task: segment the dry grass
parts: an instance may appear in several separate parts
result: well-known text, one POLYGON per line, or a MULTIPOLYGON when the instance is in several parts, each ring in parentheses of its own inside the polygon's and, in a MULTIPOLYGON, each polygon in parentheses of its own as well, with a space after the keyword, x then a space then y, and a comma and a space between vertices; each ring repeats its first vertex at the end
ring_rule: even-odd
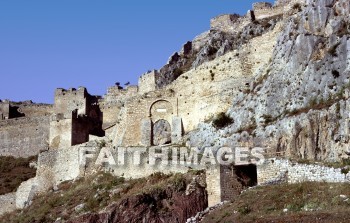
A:
POLYGON ((205 223, 224 222, 287 222, 312 222, 318 217, 327 215, 327 220, 322 222, 339 222, 339 217, 350 220, 350 216, 343 213, 349 213, 350 209, 350 200, 339 196, 344 195, 350 198, 350 184, 340 184, 318 183, 307 182, 298 184, 288 185, 279 185, 263 187, 259 187, 248 191, 240 195, 236 200, 220 209, 215 211, 207 216, 204 221, 205 223), (284 212, 285 208, 289 211, 284 212))
POLYGON ((121 177, 116 177, 106 173, 99 173, 99 174, 72 182, 66 182, 61 184, 58 191, 52 191, 46 194, 37 197, 29 207, 21 211, 16 211, 0 218, 0 222, 15 223, 53 222, 58 218, 65 220, 71 219, 79 214, 87 212, 97 212, 113 203, 134 195, 148 193, 156 193, 161 189, 166 188, 166 185, 171 185, 177 190, 186 190, 186 184, 193 176, 192 174, 182 175, 183 174, 167 175, 159 173, 154 174, 147 178, 136 179, 127 181, 121 177), (77 212, 74 208, 81 204, 85 204, 84 208, 77 212))
POLYGON ((0 156, 0 195, 16 191, 16 190, 21 183, 35 176, 36 170, 32 168, 29 167, 29 163, 37 160, 37 156, 35 156, 27 158, 19 158, 0 156))

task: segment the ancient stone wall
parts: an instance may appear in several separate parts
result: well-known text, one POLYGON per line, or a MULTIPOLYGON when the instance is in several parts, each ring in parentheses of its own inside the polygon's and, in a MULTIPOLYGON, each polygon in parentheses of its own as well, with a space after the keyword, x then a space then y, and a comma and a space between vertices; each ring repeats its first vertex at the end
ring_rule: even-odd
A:
POLYGON ((283 14, 285 9, 284 6, 285 5, 275 6, 272 7, 271 4, 268 3, 267 5, 259 5, 256 7, 254 7, 254 13, 255 17, 257 20, 266 18, 274 16, 283 14))
POLYGON ((291 10, 298 10, 299 7, 303 7, 304 3, 305 5, 305 0, 278 0, 275 5, 272 6, 270 3, 262 2, 253 4, 253 8, 256 19, 261 19, 270 17, 278 15, 285 14, 285 16, 288 16, 288 12, 291 10))
POLYGON ((50 128, 49 143, 51 149, 55 149, 68 147, 72 146, 72 123, 73 117, 71 113, 71 115, 63 114, 55 114, 51 116, 50 124, 50 128))
POLYGON ((23 114, 24 117, 33 117, 48 116, 52 114, 53 112, 53 105, 47 104, 34 103, 31 101, 25 101, 23 102, 10 102, 10 106, 16 109, 19 114, 23 114))
POLYGON ((210 26, 212 30, 219 30, 225 32, 233 32, 235 27, 234 26, 240 16, 236 14, 227 14, 223 15, 220 15, 210 20, 210 26))
POLYGON ((295 183, 308 181, 323 182, 332 182, 343 183, 345 182, 350 183, 350 174, 341 173, 343 172, 340 168, 336 169, 320 165, 311 165, 295 163, 288 160, 270 159, 265 161, 264 165, 258 165, 257 171, 258 173, 258 184, 280 183, 282 182, 295 183))
MULTIPOLYGON (((139 145, 142 138, 142 132, 140 126, 146 126, 147 120, 142 125, 142 120, 146 120, 150 115, 148 112, 152 103, 160 99, 164 99, 174 101, 173 106, 177 108, 177 112, 172 115, 181 118, 184 131, 186 133, 196 128, 199 123, 212 119, 217 114, 221 112, 226 112, 230 106, 233 98, 240 94, 240 92, 249 89, 250 84, 255 74, 265 67, 272 55, 273 44, 278 32, 278 28, 274 31, 253 39, 238 51, 233 51, 204 64, 183 74, 175 81, 163 89, 130 98, 125 104, 126 111, 122 112, 123 117, 119 116, 119 122, 115 127, 113 139, 117 145, 132 146, 139 145)), ((166 119, 170 124, 172 122, 169 115, 166 119)), ((116 110, 115 114, 122 110, 116 110)))
POLYGON ((54 114, 52 115, 50 123, 50 148, 63 148, 82 143, 87 142, 89 138, 89 134, 100 136, 104 136, 104 132, 102 129, 103 114, 100 109, 99 104, 100 97, 96 96, 91 96, 83 86, 77 89, 72 88, 68 90, 60 89, 56 89, 55 94, 54 114))
POLYGON ((55 93, 54 112, 57 114, 61 113, 63 114, 67 113, 70 114, 73 110, 78 109, 78 114, 84 115, 89 113, 88 112, 87 100, 88 94, 86 88, 80 86, 77 90, 73 88, 67 90, 60 88, 56 89, 55 93))
POLYGON ((221 195, 222 195, 221 191, 221 187, 220 182, 221 184, 221 179, 220 168, 218 167, 211 167, 206 170, 206 179, 208 195, 208 206, 212 206, 220 202, 221 202, 221 195))
POLYGON ((238 195, 237 192, 234 187, 235 185, 236 175, 234 174, 234 170, 232 166, 224 165, 226 166, 220 166, 220 186, 221 194, 220 201, 228 201, 232 200, 238 195))
POLYGON ((9 119, 10 117, 10 105, 8 101, 0 101, 0 120, 2 120, 9 119))
POLYGON ((156 90, 156 78, 158 74, 158 71, 154 70, 140 76, 138 81, 139 91, 140 94, 145 94, 143 93, 150 92, 156 90))
MULTIPOLYGON (((138 146, 142 145, 142 123, 143 121, 151 118, 152 124, 161 119, 165 119, 170 123, 172 123, 172 118, 176 117, 177 111, 177 99, 175 98, 168 97, 160 92, 162 91, 158 91, 149 94, 145 97, 142 96, 136 97, 131 101, 125 105, 126 107, 125 115, 123 119, 116 127, 118 132, 114 141, 123 143, 117 146, 138 146), (121 136, 122 140, 118 140, 121 136), (166 103, 163 105, 162 103, 166 103)), ((144 131, 148 131, 145 128, 144 131)))
POLYGON ((108 88, 107 93, 101 101, 107 105, 112 104, 115 102, 119 102, 119 101, 135 95, 137 94, 139 90, 137 89, 140 87, 136 86, 128 86, 124 89, 118 86, 113 86, 108 88))
POLYGON ((118 119, 118 115, 128 99, 134 97, 138 92, 138 86, 129 86, 124 89, 119 88, 121 87, 115 86, 114 86, 109 88, 108 89, 107 93, 104 97, 104 98, 99 101, 99 106, 103 115, 103 130, 107 131, 106 132, 106 135, 110 135, 113 131, 113 126, 117 123, 118 119))
POLYGON ((272 4, 268 2, 255 2, 257 3, 253 3, 253 9, 254 11, 263 10, 270 9, 272 6, 272 4))
POLYGON ((0 155, 5 156, 23 157, 27 157, 39 154, 39 152, 48 148, 49 132, 49 116, 42 117, 35 117, 29 118, 25 117, 0 121, 0 155))
POLYGON ((51 149, 66 148, 75 145, 83 143, 89 141, 89 135, 92 128, 90 121, 88 117, 81 117, 77 115, 77 110, 76 110, 72 112, 71 111, 71 115, 65 114, 55 114, 51 116, 50 127, 50 138, 49 140, 51 149))

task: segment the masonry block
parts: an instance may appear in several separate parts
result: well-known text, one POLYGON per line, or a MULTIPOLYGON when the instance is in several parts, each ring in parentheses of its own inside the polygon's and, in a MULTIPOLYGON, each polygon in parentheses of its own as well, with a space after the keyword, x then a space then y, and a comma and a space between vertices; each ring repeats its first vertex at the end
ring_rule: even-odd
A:
POLYGON ((182 138, 183 132, 182 118, 178 117, 173 117, 172 120, 172 133, 171 135, 172 143, 176 143, 175 144, 180 142, 182 138))
POLYGON ((141 145, 146 146, 151 146, 152 142, 152 122, 150 118, 146 118, 141 121, 141 145))

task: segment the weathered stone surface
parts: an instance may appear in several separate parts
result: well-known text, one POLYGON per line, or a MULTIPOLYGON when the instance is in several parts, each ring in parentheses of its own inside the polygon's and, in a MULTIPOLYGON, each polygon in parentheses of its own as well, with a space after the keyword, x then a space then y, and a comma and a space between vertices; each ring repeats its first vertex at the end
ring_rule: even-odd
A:
POLYGON ((331 168, 324 166, 315 164, 311 165, 294 163, 288 160, 276 159, 275 158, 266 160, 263 165, 258 166, 258 181, 260 185, 264 185, 280 183, 296 183, 308 181, 315 182, 327 182, 346 183, 350 183, 350 174, 342 173, 342 168, 331 168))
POLYGON ((0 205, 1 203, 0 210, 0 216, 6 213, 11 212, 15 210, 16 210, 16 193, 8 193, 10 194, 0 195, 0 205))
POLYGON ((37 188, 38 186, 36 180, 36 178, 32 178, 27 181, 22 183, 17 190, 16 195, 16 208, 22 209, 30 205, 31 200, 33 199, 37 192, 37 188))
POLYGON ((350 78, 349 65, 350 47, 348 27, 341 21, 349 21, 349 3, 345 1, 337 1, 305 0, 300 2, 300 10, 293 10, 287 13, 289 17, 283 20, 283 28, 274 45, 274 53, 268 65, 255 74, 255 79, 251 85, 250 90, 239 95, 233 99, 233 105, 229 112, 234 119, 234 124, 226 129, 216 132, 206 124, 201 124, 199 130, 193 133, 189 139, 193 145, 207 146, 213 144, 212 139, 217 139, 214 143, 216 147, 227 145, 234 147, 240 145, 261 146, 267 149, 269 154, 281 156, 315 160, 338 161, 349 156, 346 153, 349 140, 349 107, 348 90, 350 78))
POLYGON ((142 120, 141 125, 141 144, 144 146, 151 146, 152 144, 152 122, 149 117, 146 119, 142 120))
POLYGON ((160 120, 156 122, 155 122, 153 126, 153 145, 162 145, 171 143, 171 126, 169 122, 165 120, 160 120))
POLYGON ((173 144, 178 144, 182 140, 183 130, 182 119, 179 117, 173 117, 172 120, 171 140, 173 144))
POLYGON ((27 157, 37 155, 42 151, 47 150, 48 146, 49 132, 49 116, 44 116, 42 117, 25 117, 17 119, 12 119, 0 121, 0 155, 5 156, 23 157, 27 157))

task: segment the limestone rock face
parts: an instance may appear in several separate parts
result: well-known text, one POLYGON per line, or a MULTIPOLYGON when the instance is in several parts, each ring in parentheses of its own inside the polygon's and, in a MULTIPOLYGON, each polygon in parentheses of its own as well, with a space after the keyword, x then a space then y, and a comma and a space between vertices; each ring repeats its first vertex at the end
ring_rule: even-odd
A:
POLYGON ((277 22, 281 20, 281 16, 277 16, 272 18, 263 19, 258 22, 245 24, 247 22, 247 18, 238 18, 231 30, 221 30, 213 29, 198 36, 191 42, 186 42, 179 53, 174 53, 169 59, 167 64, 159 70, 159 78, 157 78, 156 83, 158 88, 162 88, 168 85, 178 78, 181 74, 199 66, 204 63, 212 60, 223 55, 228 52, 239 49, 252 38, 259 36, 274 29, 277 22))
POLYGON ((188 140, 194 145, 205 146, 240 146, 244 145, 265 147, 269 154, 290 157, 318 160, 336 161, 347 157, 349 139, 349 116, 350 110, 349 103, 350 69, 349 65, 350 53, 350 28, 349 21, 350 9, 349 2, 345 0, 304 0, 300 11, 292 11, 283 18, 283 29, 276 41, 273 55, 268 66, 257 74, 249 90, 234 98, 232 107, 228 112, 234 120, 234 124, 226 129, 215 131, 207 124, 201 124, 198 130, 192 133, 188 140))
POLYGON ((156 122, 153 127, 153 145, 162 145, 167 144, 171 142, 171 127, 169 123, 165 120, 160 120, 156 122))

